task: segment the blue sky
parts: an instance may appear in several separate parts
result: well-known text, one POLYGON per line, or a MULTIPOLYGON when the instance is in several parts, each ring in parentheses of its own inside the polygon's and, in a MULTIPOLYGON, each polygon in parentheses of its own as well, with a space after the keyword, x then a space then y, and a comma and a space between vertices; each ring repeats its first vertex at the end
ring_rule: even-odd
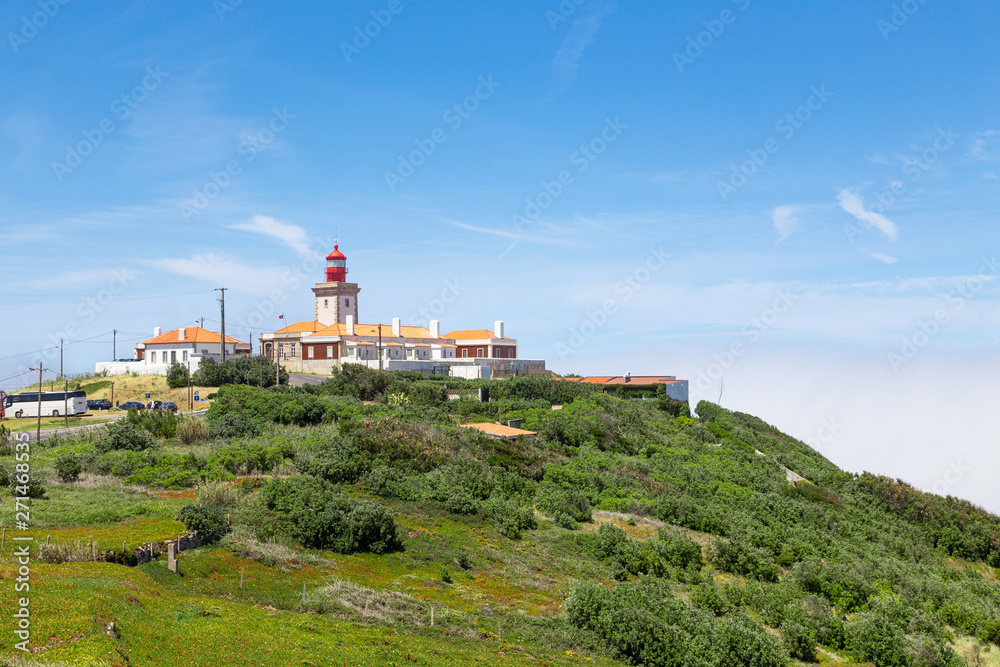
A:
POLYGON ((502 318, 526 357, 545 358, 557 373, 673 373, 692 382, 692 395, 759 415, 817 446, 844 468, 882 472, 1000 509, 992 474, 1000 459, 990 424, 1000 341, 996 216, 1000 167, 998 6, 987 3, 885 2, 796 3, 719 0, 676 4, 571 0, 479 6, 456 2, 270 3, 252 0, 109 3, 5 2, 0 11, 0 384, 10 389, 31 379, 22 373, 65 338, 67 371, 82 372, 111 355, 111 331, 118 329, 118 357, 158 326, 171 329, 205 317, 208 328, 218 327, 217 287, 227 287, 228 330, 243 338, 312 315, 309 285, 323 276, 316 261, 338 236, 361 292, 361 320, 421 323, 434 311, 446 329, 487 327, 502 318))

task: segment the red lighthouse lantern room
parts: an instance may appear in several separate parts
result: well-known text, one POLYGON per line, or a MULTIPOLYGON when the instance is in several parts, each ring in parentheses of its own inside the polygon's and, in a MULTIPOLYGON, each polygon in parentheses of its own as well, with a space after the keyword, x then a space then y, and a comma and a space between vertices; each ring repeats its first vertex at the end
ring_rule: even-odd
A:
POLYGON ((334 249, 327 257, 326 282, 346 282, 347 275, 346 260, 346 256, 339 251, 339 244, 335 244, 334 249))

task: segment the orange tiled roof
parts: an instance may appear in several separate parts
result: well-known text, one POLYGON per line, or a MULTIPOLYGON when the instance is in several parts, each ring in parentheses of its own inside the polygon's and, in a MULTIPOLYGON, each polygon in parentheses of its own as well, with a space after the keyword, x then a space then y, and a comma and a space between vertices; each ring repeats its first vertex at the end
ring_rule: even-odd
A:
MULTIPOLYGON (((462 330, 454 331, 444 335, 443 337, 455 340, 481 340, 485 339, 494 340, 500 340, 493 331, 484 329, 478 330, 462 330)), ((506 336, 503 340, 510 340, 506 336)))
POLYGON ((630 376, 630 380, 626 382, 624 376, 593 376, 582 378, 560 378, 566 381, 573 381, 592 384, 609 385, 640 385, 663 384, 670 384, 680 382, 675 376, 630 376))
MULTIPOLYGON (((167 332, 148 340, 144 341, 143 345, 147 345, 177 343, 219 343, 221 338, 220 333, 206 330, 199 327, 184 327, 185 331, 185 339, 182 341, 179 334, 179 329, 167 332)), ((248 344, 226 335, 226 343, 232 343, 246 345, 248 344)))
POLYGON ((276 331, 275 333, 293 333, 314 332, 323 328, 323 325, 318 322, 312 322, 304 321, 292 324, 276 331))
MULTIPOLYGON (((423 327, 401 326, 400 331, 401 337, 408 338, 431 338, 429 329, 423 327)), ((317 336, 347 336, 347 325, 343 323, 338 323, 327 327, 321 328, 313 334, 317 336)), ((379 337, 379 324, 355 324, 353 335, 365 337, 379 337)), ((391 324, 381 324, 382 339, 394 337, 391 324)))
POLYGON ((511 438, 523 435, 525 436, 534 435, 537 433, 525 430, 494 423, 471 423, 461 425, 462 427, 475 429, 491 435, 506 438, 511 438))

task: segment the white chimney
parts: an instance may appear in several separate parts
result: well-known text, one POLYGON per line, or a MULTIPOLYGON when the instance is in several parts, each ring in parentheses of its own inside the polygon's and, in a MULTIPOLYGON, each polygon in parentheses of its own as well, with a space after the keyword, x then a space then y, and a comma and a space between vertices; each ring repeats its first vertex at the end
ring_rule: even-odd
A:
POLYGON ((497 338, 504 339, 504 322, 500 320, 496 320, 495 325, 494 332, 497 338))
POLYGON ((440 338, 440 322, 437 320, 431 320, 429 329, 431 338, 440 338))
POLYGON ((180 341, 182 341, 186 340, 186 328, 180 328, 178 331, 178 337, 180 341))
POLYGON ((392 323, 392 332, 395 337, 401 337, 401 318, 393 318, 392 323))
POLYGON ((355 324, 353 315, 346 315, 346 327, 347 335, 355 335, 355 324))
POLYGON ((155 327, 153 333, 155 338, 162 334, 162 330, 161 327, 155 327))

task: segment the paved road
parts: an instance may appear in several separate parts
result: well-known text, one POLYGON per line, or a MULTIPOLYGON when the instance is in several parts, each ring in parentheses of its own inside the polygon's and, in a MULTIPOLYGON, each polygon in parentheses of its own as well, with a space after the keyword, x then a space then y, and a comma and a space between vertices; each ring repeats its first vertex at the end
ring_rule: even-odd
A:
POLYGON ((306 385, 318 385, 330 378, 327 377, 298 374, 290 374, 289 379, 289 385, 300 387, 306 385))
MULTIPOLYGON (((67 428, 63 427, 47 428, 41 430, 41 441, 59 435, 72 435, 87 430, 98 429, 112 422, 104 422, 98 424, 80 425, 67 428)), ((26 433, 29 437, 29 442, 36 442, 36 430, 26 431, 11 434, 10 438, 21 437, 26 433)), ((190 416, 200 418, 205 415, 206 410, 181 413, 190 416)), ((126 416, 125 414, 116 414, 112 415, 107 415, 114 421, 120 420, 126 416)))

